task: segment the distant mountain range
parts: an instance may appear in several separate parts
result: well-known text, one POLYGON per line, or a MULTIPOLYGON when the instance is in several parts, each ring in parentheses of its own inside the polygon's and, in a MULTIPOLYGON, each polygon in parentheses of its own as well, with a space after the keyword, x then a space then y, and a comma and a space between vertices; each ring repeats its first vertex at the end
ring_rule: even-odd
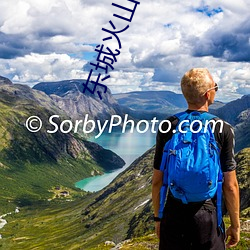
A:
MULTIPOLYGON (((122 116, 129 113, 129 117, 135 120, 148 119, 155 117, 158 119, 164 119, 170 115, 185 110, 187 105, 183 95, 174 93, 170 91, 150 91, 134 92, 112 95, 109 89, 103 96, 103 100, 100 100, 99 97, 88 92, 82 94, 83 88, 82 84, 86 81, 79 79, 54 82, 45 82, 39 83, 32 88, 41 91, 49 95, 50 99, 58 108, 62 110, 72 119, 82 119, 87 114, 89 115, 89 119, 99 120, 102 122, 109 119, 114 114, 122 116)), ((250 142, 245 135, 249 135, 249 121, 248 117, 250 106, 250 95, 246 95, 241 98, 225 104, 221 102, 217 101, 212 105, 210 107, 210 112, 230 123, 235 127, 236 139, 236 152, 243 148, 250 146, 250 142)), ((11 85, 11 81, 1 76, 0 81, 11 85)))
MULTIPOLYGON (((109 89, 108 89, 107 93, 103 94, 103 100, 100 100, 98 96, 92 94, 86 91, 83 95, 83 88, 82 84, 86 81, 79 79, 74 80, 68 80, 56 82, 42 82, 37 84, 32 88, 44 92, 52 98, 56 102, 58 107, 65 111, 72 119, 78 119, 86 114, 92 119, 104 121, 110 118, 111 115, 116 114, 122 116, 125 114, 129 114, 129 116, 135 120, 146 119, 152 119, 153 117, 157 117, 157 119, 164 119, 168 116, 186 109, 187 105, 183 95, 168 91, 145 91, 116 94, 112 95, 109 89)), ((217 109, 223 106, 223 103, 217 101, 211 106, 211 110, 217 109)))
MULTIPOLYGON (((187 109, 187 104, 185 99, 182 94, 177 94, 173 92, 169 91, 138 91, 134 92, 125 93, 117 94, 113 95, 120 105, 123 111, 129 114, 133 117, 141 119, 151 119, 156 116, 159 119, 164 119, 170 115, 180 112, 187 109)), ((210 110, 214 110, 223 107, 224 103, 217 101, 212 105, 210 106, 210 110)))
POLYGON ((120 105, 124 105, 127 106, 132 109, 137 110, 149 110, 147 111, 155 110, 159 112, 163 112, 164 114, 165 110, 161 108, 163 108, 163 107, 171 109, 186 108, 187 105, 185 99, 182 94, 177 94, 173 92, 169 91, 138 91, 134 92, 124 93, 118 94, 114 94, 114 96, 118 101, 120 105))

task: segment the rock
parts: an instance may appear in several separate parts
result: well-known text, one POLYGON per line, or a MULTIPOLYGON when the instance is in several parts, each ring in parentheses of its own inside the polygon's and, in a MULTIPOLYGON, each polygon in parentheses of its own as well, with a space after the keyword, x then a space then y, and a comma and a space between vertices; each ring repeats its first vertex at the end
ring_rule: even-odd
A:
POLYGON ((113 247, 117 245, 112 241, 105 241, 105 246, 109 246, 113 247))
POLYGON ((100 100, 98 96, 87 92, 83 93, 83 88, 82 84, 86 80, 82 80, 68 80, 56 82, 43 82, 39 83, 32 88, 34 89, 42 91, 51 96, 51 97, 58 107, 66 112, 68 116, 75 120, 79 119, 83 119, 86 114, 90 115, 88 119, 99 120, 102 122, 110 118, 113 114, 121 115, 123 114, 118 103, 111 94, 111 91, 108 89, 106 93, 102 95, 104 99, 100 100))

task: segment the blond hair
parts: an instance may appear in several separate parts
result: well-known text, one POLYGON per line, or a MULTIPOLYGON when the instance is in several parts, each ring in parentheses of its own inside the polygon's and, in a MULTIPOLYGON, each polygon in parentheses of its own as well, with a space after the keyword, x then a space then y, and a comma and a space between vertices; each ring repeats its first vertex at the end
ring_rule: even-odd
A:
POLYGON ((212 87, 213 81, 212 77, 209 71, 205 68, 193 68, 184 74, 181 81, 181 86, 182 92, 184 96, 188 103, 192 104, 196 104, 201 102, 202 100, 201 98, 207 90, 208 89, 212 87))

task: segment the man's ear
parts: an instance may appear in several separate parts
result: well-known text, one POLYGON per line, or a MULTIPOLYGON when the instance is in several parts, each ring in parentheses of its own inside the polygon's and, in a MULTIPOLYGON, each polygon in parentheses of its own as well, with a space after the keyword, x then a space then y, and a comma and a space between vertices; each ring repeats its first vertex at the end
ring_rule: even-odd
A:
POLYGON ((210 97, 210 94, 209 91, 205 93, 204 96, 207 101, 210 97))

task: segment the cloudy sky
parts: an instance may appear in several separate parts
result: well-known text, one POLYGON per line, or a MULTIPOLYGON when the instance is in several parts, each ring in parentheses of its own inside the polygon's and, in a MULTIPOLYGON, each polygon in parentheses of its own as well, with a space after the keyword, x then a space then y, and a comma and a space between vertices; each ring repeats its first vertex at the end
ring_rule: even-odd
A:
MULTIPOLYGON (((87 78, 92 67, 89 62, 95 63, 98 54, 95 50, 97 45, 104 44, 104 50, 107 46, 115 53, 116 48, 120 52, 113 64, 114 70, 109 69, 110 78, 103 82, 114 93, 147 90, 169 90, 180 92, 179 82, 183 74, 192 67, 205 67, 209 69, 220 88, 217 99, 223 101, 229 101, 250 93, 250 0, 214 0, 206 1, 192 0, 188 1, 166 0, 140 0, 131 22, 112 16, 116 14, 128 18, 132 16, 130 12, 111 5, 115 3, 133 10, 135 4, 127 0, 10 0, 0 2, 0 75, 7 77, 15 83, 27 84, 31 86, 42 81, 55 81, 67 79, 87 78), (121 43, 121 50, 115 38, 104 41, 102 39, 112 36, 101 28, 114 31, 109 21, 111 20, 117 32, 130 25, 125 31, 117 34, 121 43)), ((105 76, 104 70, 100 69, 103 77, 105 76)), ((111 59, 105 61, 111 63, 111 59)))

